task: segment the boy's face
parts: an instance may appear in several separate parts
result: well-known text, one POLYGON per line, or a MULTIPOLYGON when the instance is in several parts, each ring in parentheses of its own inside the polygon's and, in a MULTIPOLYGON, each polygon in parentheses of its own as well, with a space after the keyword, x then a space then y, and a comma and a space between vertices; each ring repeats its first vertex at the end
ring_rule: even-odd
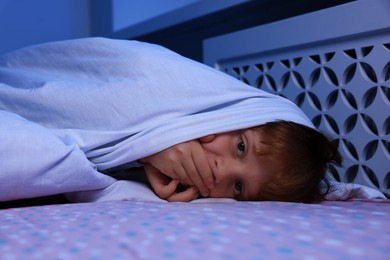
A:
POLYGON ((260 156, 256 154, 256 147, 260 146, 262 137, 260 133, 250 129, 237 131, 214 135, 204 137, 199 139, 206 154, 215 179, 215 186, 210 192, 209 197, 213 197, 234 198, 240 200, 255 200, 260 189, 263 184, 270 180, 273 169, 272 163, 264 156, 260 156))

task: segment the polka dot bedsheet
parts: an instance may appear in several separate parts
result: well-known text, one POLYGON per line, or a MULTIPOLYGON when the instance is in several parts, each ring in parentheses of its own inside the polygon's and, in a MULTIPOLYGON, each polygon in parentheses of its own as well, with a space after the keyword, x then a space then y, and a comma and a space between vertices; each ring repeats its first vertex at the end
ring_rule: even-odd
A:
POLYGON ((309 204, 274 202, 226 202, 170 203, 127 201, 50 205, 0 210, 0 259, 203 259, 390 259, 390 202, 385 200, 371 201, 328 202, 318 204, 309 204))

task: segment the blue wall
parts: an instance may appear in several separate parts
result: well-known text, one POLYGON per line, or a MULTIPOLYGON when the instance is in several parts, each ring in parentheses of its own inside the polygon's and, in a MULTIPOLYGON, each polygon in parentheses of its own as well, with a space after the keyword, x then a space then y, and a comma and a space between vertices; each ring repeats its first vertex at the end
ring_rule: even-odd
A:
POLYGON ((112 10, 113 14, 112 29, 114 31, 120 30, 126 27, 142 22, 146 20, 163 14, 199 1, 200 0, 146 0, 138 1, 120 0, 112 1, 112 10))
POLYGON ((0 0, 0 55, 10 51, 31 45, 45 42, 62 40, 94 36, 104 36, 106 31, 111 32, 137 23, 188 4, 199 1, 200 0, 171 0, 168 2, 165 0, 142 0, 137 1, 121 0, 0 0), (93 17, 89 14, 93 12, 93 17), (115 11, 115 15, 111 14, 115 11))
POLYGON ((44 42, 61 40, 91 36, 90 34, 89 0, 0 0, 0 55, 9 51, 23 47, 44 42))

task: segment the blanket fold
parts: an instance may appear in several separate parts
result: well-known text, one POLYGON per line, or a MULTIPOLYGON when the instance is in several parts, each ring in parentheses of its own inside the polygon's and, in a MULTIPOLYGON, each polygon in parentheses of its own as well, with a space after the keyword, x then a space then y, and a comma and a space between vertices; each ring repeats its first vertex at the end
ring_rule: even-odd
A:
POLYGON ((101 189, 109 186, 116 181, 112 178, 96 171, 94 165, 86 158, 84 154, 74 142, 61 140, 47 129, 35 123, 28 121, 13 113, 0 110, 0 163, 1 167, 0 172, 0 201, 7 201, 28 198, 39 197, 63 193, 71 191, 84 191, 101 189))

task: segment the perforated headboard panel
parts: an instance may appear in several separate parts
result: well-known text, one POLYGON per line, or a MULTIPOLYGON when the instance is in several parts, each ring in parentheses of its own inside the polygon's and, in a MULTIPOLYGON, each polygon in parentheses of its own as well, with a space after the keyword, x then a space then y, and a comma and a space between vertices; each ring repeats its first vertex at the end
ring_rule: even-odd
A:
POLYGON ((389 1, 380 1, 376 3, 386 5, 367 8, 363 1, 333 8, 312 14, 298 17, 269 25, 261 26, 248 30, 208 40, 205 45, 205 55, 209 55, 208 63, 253 86, 275 94, 283 96, 295 102, 309 117, 317 128, 331 137, 338 145, 344 159, 343 167, 331 168, 331 174, 337 181, 358 183, 378 189, 390 195, 390 19, 386 17, 372 28, 366 28, 356 10, 353 18, 346 18, 350 26, 329 22, 335 26, 322 34, 312 30, 318 30, 329 21, 345 11, 354 12, 353 8, 363 11, 367 15, 374 15, 372 19, 381 19, 379 10, 383 8, 390 10, 389 1), (257 42, 242 51, 242 55, 237 55, 240 42, 257 42), (304 39, 287 39, 283 42, 285 31, 289 37, 311 34, 304 39), (274 45, 269 38, 264 41, 265 37, 271 37, 274 41, 274 45), (225 44, 235 45, 224 49, 225 44))

